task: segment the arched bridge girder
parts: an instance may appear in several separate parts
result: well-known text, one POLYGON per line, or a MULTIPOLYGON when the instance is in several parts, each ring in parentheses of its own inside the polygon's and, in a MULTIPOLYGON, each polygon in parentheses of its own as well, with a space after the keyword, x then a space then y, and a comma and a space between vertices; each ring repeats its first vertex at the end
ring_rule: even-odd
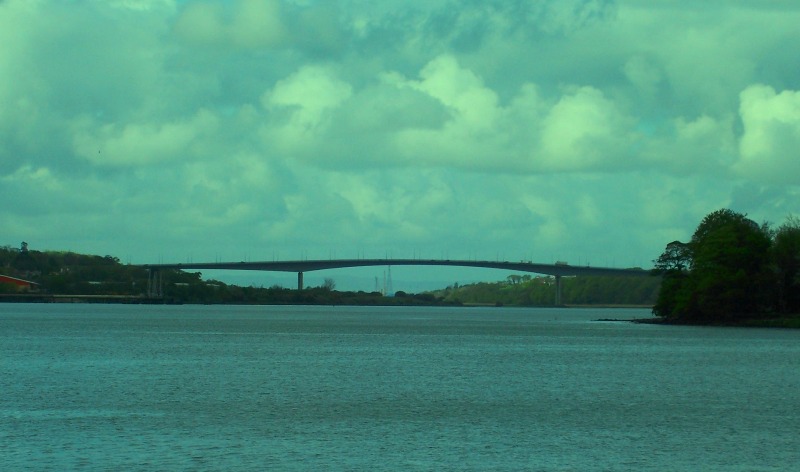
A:
POLYGON ((556 276, 598 275, 611 276, 616 275, 639 276, 650 276, 650 271, 636 268, 626 269, 584 266, 576 266, 565 264, 547 264, 527 262, 452 260, 394 259, 341 259, 339 260, 321 260, 238 262, 193 263, 161 264, 150 264, 144 266, 153 269, 173 269, 236 270, 250 270, 295 272, 297 273, 342 268, 377 266, 448 266, 471 267, 508 270, 556 276))
POLYGON ((190 269, 213 270, 249 270, 295 272, 298 279, 298 291, 303 289, 303 276, 304 272, 342 268, 379 266, 450 266, 483 268, 535 273, 554 276, 556 280, 556 305, 561 305, 561 277, 583 275, 606 276, 650 276, 650 271, 637 268, 626 269, 584 266, 574 266, 566 264, 547 264, 528 262, 449 260, 395 259, 343 259, 339 260, 309 260, 291 261, 233 262, 158 264, 145 265, 149 270, 152 278, 157 276, 160 290, 161 277, 156 274, 163 269, 185 270, 190 269))

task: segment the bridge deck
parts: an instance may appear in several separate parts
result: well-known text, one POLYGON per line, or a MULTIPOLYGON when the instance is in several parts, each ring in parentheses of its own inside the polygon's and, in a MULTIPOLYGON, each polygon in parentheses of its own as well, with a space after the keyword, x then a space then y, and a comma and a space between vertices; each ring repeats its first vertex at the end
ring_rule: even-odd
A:
POLYGON ((156 270, 161 269, 241 270, 250 270, 296 272, 306 272, 331 269, 355 267, 380 266, 452 266, 500 269, 557 276, 597 275, 608 276, 618 275, 625 276, 649 276, 650 271, 639 268, 617 268, 582 266, 577 266, 566 264, 548 264, 528 262, 488 261, 465 260, 407 259, 333 259, 327 260, 266 261, 252 262, 179 263, 173 264, 148 264, 143 267, 156 270))

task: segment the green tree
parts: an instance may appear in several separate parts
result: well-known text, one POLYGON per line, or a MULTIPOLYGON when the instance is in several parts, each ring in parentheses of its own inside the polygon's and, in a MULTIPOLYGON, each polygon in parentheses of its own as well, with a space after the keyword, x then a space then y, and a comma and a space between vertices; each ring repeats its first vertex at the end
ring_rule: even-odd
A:
POLYGON ((322 286, 320 287, 327 291, 332 291, 335 289, 336 285, 335 280, 331 278, 325 278, 322 286))
POLYGON ((772 250, 777 280, 776 287, 776 308, 782 313, 800 311, 800 219, 790 216, 784 224, 775 233, 772 250))
POLYGON ((742 214, 726 209, 722 209, 711 213, 702 220, 688 244, 673 241, 655 263, 656 269, 663 277, 661 290, 658 301, 653 310, 656 315, 680 320, 704 322, 727 321, 765 311, 769 306, 770 277, 768 261, 771 244, 769 229, 766 225, 760 226, 742 214))
POLYGON ((768 265, 771 242, 768 228, 757 224, 744 215, 728 210, 720 210, 707 216, 701 223, 691 241, 693 258, 691 277, 697 304, 692 307, 699 318, 710 320, 725 320, 764 311, 768 301, 765 296, 769 288, 768 265))
POLYGON ((688 244, 678 241, 674 241, 666 245, 664 253, 655 261, 654 268, 658 274, 663 274, 673 272, 683 272, 689 268, 692 260, 691 250, 688 244))

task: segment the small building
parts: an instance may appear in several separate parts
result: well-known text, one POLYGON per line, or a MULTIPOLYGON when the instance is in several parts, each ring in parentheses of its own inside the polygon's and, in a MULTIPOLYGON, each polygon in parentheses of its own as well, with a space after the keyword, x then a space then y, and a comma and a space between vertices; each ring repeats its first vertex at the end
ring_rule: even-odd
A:
POLYGON ((35 282, 25 280, 13 277, 4 275, 0 275, 0 284, 9 284, 15 286, 17 291, 35 291, 39 289, 39 284, 35 282))

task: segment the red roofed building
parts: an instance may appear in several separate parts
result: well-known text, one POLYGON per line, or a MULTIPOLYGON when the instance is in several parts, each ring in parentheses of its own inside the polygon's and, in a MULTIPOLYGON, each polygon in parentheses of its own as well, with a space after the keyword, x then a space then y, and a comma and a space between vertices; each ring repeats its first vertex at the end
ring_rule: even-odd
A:
POLYGON ((37 290, 39 285, 37 283, 17 278, 4 275, 0 275, 0 284, 8 284, 12 285, 16 287, 17 291, 28 291, 37 290))

